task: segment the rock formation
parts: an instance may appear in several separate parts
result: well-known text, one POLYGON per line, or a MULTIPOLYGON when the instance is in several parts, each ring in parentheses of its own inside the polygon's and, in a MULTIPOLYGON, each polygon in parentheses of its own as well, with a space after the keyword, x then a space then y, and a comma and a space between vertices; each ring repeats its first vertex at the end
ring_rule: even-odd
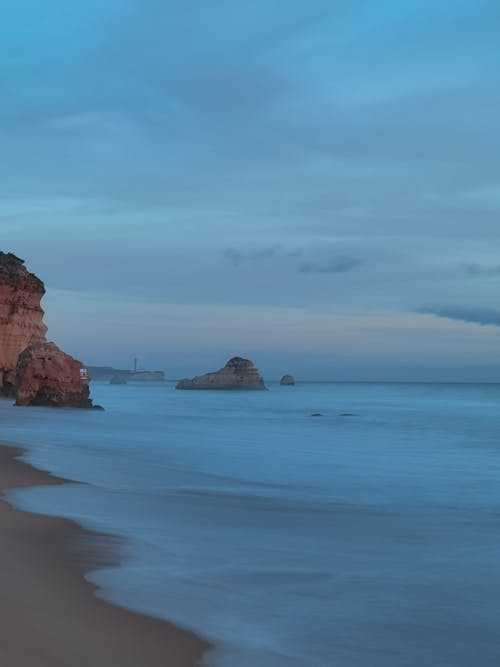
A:
POLYGON ((289 386, 295 385, 295 380, 293 376, 288 374, 286 374, 281 378, 280 383, 280 385, 289 386))
POLYGON ((126 385, 127 383, 127 375, 125 374, 115 374, 110 378, 109 383, 115 385, 126 385))
POLYGON ((15 372, 18 356, 28 346, 45 341, 46 328, 43 322, 43 311, 40 306, 41 299, 45 292, 43 282, 25 268, 23 260, 10 253, 0 252, 0 395, 9 396, 14 394, 15 372))
POLYGON ((183 379, 176 386, 177 389, 230 390, 266 390, 263 379, 250 360, 239 357, 232 357, 223 368, 216 372, 209 373, 189 379, 183 379))
POLYGON ((21 353, 17 362, 15 383, 16 387, 16 405, 28 405, 88 408, 92 407, 92 403, 89 397, 89 379, 83 364, 62 351, 53 342, 36 344, 28 347, 21 353))
POLYGON ((46 327, 43 322, 44 313, 40 305, 45 289, 43 282, 25 268, 24 261, 12 254, 0 252, 0 396, 16 396, 16 405, 45 405, 92 408, 92 403, 89 398, 89 378, 82 364, 60 350, 55 344, 46 342, 46 327))

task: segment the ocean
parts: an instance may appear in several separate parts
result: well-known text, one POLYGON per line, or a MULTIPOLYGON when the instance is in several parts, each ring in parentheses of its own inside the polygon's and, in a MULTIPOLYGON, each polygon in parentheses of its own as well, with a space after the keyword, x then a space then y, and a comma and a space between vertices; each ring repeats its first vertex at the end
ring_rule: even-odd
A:
POLYGON ((499 667, 500 656, 500 384, 430 384, 298 383, 294 388, 268 382, 268 392, 176 391, 172 382, 118 386, 92 382, 93 400, 105 407, 105 412, 12 407, 11 401, 0 401, 0 436, 4 442, 26 446, 28 462, 76 482, 65 485, 16 490, 8 495, 16 506, 32 511, 69 517, 87 527, 123 537, 121 564, 91 572, 87 578, 99 586, 98 595, 123 606, 161 617, 199 633, 216 645, 205 664, 215 667, 499 667))

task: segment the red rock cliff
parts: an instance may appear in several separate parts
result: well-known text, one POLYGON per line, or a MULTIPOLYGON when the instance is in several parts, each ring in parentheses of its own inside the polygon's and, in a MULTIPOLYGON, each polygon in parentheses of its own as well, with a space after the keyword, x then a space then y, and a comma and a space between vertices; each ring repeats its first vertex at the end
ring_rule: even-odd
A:
POLYGON ((40 302, 45 290, 43 282, 25 268, 23 260, 10 253, 0 252, 0 395, 14 395, 15 371, 18 357, 25 348, 31 345, 45 342, 46 327, 43 322, 43 311, 40 306, 40 302))
POLYGON ((25 268, 23 261, 11 253, 0 252, 0 395, 15 396, 17 405, 42 405, 93 408, 89 395, 89 378, 82 363, 63 352, 53 343, 46 343, 46 327, 43 322, 43 311, 39 304, 45 292, 44 283, 25 268))

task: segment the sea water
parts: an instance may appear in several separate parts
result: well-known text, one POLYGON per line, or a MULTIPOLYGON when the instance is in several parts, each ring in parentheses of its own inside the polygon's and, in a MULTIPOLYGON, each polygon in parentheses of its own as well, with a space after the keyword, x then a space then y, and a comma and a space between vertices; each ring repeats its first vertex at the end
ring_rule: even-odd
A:
POLYGON ((500 385, 300 383, 290 388, 271 383, 267 392, 176 391, 172 383, 115 385, 92 383, 93 400, 106 408, 105 412, 12 407, 10 400, 0 402, 0 436, 3 441, 26 446, 28 462, 79 483, 14 491, 9 496, 21 508, 74 518, 84 526, 124 537, 121 565, 91 572, 88 578, 99 586, 99 595, 118 604, 173 621, 208 638, 217 646, 205 664, 220 667, 499 667, 500 653, 500 385))

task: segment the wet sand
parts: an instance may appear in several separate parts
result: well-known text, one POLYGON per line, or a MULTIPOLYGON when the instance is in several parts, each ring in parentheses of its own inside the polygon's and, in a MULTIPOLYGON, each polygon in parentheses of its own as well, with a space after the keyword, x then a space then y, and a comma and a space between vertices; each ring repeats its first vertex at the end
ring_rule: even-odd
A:
MULTIPOLYGON (((195 635, 159 620, 118 608, 96 597, 92 586, 84 580, 84 573, 96 565, 117 562, 117 541, 110 537, 86 531, 73 521, 14 510, 3 497, 0 501, 0 665, 7 667, 195 667, 209 646, 195 635)), ((14 458, 22 453, 19 449, 1 445, 0 450, 0 492, 17 487, 65 483, 66 482, 14 458)))

